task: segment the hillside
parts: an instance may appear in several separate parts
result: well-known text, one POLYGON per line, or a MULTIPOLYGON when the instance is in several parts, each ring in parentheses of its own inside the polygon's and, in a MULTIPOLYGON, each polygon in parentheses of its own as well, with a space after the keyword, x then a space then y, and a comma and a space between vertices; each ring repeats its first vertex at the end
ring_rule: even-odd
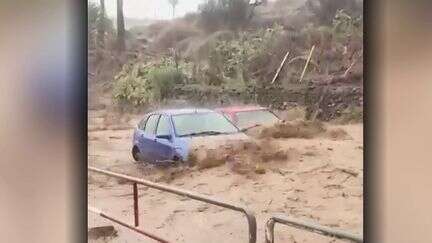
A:
POLYGON ((127 51, 118 56, 114 49, 105 48, 105 58, 96 62, 89 49, 89 70, 92 75, 90 81, 91 89, 102 96, 111 97, 113 101, 108 105, 144 109, 150 105, 163 104, 173 100, 185 100, 191 104, 210 106, 234 103, 257 103, 277 109, 285 109, 301 106, 307 107, 308 118, 315 117, 322 120, 331 120, 361 108, 363 103, 363 40, 362 1, 350 0, 327 1, 321 0, 278 0, 255 6, 249 5, 242 0, 234 0, 240 5, 226 6, 203 4, 197 13, 191 13, 181 18, 161 21, 126 19, 128 31, 127 38, 127 51), (274 82, 271 83, 287 52, 287 59, 274 82))

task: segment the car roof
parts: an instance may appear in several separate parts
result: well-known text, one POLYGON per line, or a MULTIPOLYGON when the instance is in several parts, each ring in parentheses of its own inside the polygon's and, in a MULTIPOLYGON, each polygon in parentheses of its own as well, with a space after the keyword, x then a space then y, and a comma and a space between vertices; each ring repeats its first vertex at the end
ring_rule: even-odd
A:
POLYGON ((155 111, 150 113, 151 114, 155 114, 155 113, 159 114, 174 115, 186 114, 197 113, 205 113, 214 112, 213 110, 201 108, 182 108, 180 109, 164 109, 155 111))
POLYGON ((217 108, 216 110, 221 112, 232 113, 246 111, 264 110, 268 109, 267 108, 259 106, 254 105, 251 105, 247 106, 233 106, 217 108))

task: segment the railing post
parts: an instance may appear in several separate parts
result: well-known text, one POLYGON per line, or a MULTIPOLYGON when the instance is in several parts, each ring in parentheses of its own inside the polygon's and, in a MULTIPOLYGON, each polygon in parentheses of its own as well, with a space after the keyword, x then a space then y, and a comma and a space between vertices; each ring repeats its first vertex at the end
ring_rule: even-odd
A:
POLYGON ((256 219, 254 213, 251 211, 244 209, 243 212, 244 213, 246 217, 248 222, 249 238, 249 243, 256 243, 257 239, 256 240, 257 234, 257 228, 256 219))
POLYGON ((266 222, 265 231, 265 243, 274 243, 274 226, 275 222, 272 217, 266 222))
POLYGON ((138 201, 138 190, 137 183, 133 183, 133 189, 134 205, 134 217, 135 227, 138 227, 139 225, 139 218, 138 201))

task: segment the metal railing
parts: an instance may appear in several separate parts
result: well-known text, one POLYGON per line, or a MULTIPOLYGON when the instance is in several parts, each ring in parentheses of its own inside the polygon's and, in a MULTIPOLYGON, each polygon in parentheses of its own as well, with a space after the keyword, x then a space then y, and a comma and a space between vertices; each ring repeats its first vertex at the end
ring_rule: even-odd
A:
POLYGON ((135 226, 122 221, 112 216, 110 216, 98 209, 89 206, 88 209, 91 212, 97 214, 102 217, 121 225, 130 229, 136 232, 146 236, 159 242, 164 243, 169 243, 169 241, 163 239, 151 233, 138 228, 136 224, 135 226))
POLYGON ((284 216, 273 216, 266 222, 265 237, 265 243, 274 243, 274 227, 275 223, 279 223, 301 229, 320 234, 327 236, 334 237, 342 239, 347 239, 356 242, 363 242, 363 238, 364 237, 347 232, 341 230, 335 229, 317 224, 316 223, 308 222, 284 216))
POLYGON ((118 223, 135 231, 144 235, 148 236, 161 242, 167 242, 159 238, 160 239, 156 239, 154 235, 151 234, 138 229, 139 223, 138 198, 138 191, 137 184, 139 184, 155 189, 190 198, 196 200, 219 206, 225 208, 235 211, 240 212, 245 215, 248 223, 249 243, 256 243, 257 227, 256 223, 256 219, 253 212, 248 210, 243 207, 230 203, 225 202, 214 198, 202 195, 192 192, 176 188, 130 176, 125 175, 105 170, 100 169, 93 167, 88 167, 88 170, 91 171, 118 178, 133 182, 134 202, 134 213, 135 227, 132 226, 119 220, 107 215, 99 210, 89 207, 89 211, 92 211, 114 222, 118 223))

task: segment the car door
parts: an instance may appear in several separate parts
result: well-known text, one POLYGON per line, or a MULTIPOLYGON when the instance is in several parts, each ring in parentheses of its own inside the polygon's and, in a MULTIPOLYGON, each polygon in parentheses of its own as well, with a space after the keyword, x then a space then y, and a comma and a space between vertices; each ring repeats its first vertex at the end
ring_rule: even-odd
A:
POLYGON ((141 147, 139 148, 142 154, 143 158, 144 161, 151 162, 155 162, 154 154, 155 144, 156 137, 155 136, 156 128, 159 117, 159 114, 151 114, 147 120, 144 130, 139 138, 141 147))
POLYGON ((138 147, 139 152, 140 151, 139 155, 139 159, 142 160, 144 160, 144 156, 143 149, 145 146, 143 146, 142 141, 142 136, 144 136, 144 131, 148 116, 145 116, 138 124, 134 131, 133 140, 133 145, 138 147))
POLYGON ((173 141, 173 132, 172 125, 170 119, 170 117, 166 115, 161 115, 159 119, 158 124, 156 130, 156 138, 155 149, 152 151, 156 154, 154 154, 154 157, 156 161, 162 161, 171 160, 173 155, 174 148, 173 141))

